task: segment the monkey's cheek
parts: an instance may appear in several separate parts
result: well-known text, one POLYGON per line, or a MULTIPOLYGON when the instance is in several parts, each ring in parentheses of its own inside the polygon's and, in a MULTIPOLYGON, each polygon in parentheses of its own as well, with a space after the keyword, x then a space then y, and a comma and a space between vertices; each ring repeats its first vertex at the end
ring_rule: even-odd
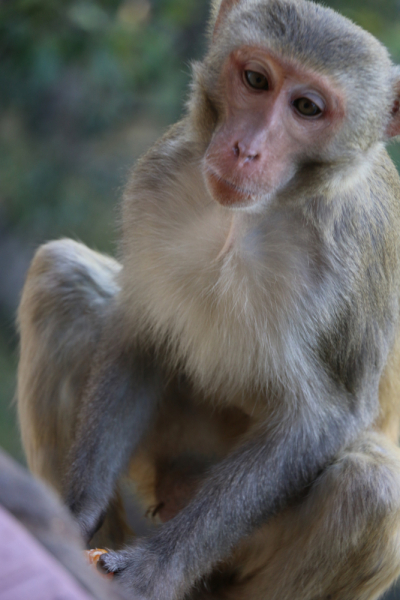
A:
POLYGON ((223 206, 231 208, 244 208, 249 207, 256 203, 257 201, 253 195, 240 189, 236 186, 208 171, 205 175, 205 179, 208 190, 213 199, 223 206))

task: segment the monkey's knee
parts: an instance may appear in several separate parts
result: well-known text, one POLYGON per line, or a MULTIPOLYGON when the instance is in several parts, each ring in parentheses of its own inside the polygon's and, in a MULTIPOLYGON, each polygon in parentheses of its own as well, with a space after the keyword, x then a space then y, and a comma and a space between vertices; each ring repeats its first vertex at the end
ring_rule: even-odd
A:
POLYGON ((329 597, 333 600, 376 599, 400 574, 400 450, 381 434, 367 433, 340 455, 315 484, 314 495, 305 505, 302 515, 310 525, 309 549, 311 560, 321 573, 315 575, 315 583, 324 574, 326 594, 310 596, 310 600, 329 597), (330 565, 327 573, 325 564, 330 565))
POLYGON ((337 521, 345 525, 348 519, 350 525, 354 522, 358 522, 357 515, 363 515, 372 527, 393 514, 397 515, 400 509, 400 450, 384 436, 377 433, 369 432, 359 437, 357 441, 339 455, 334 463, 327 468, 315 485, 316 497, 323 511, 324 506, 332 506, 333 510, 332 516, 333 522, 337 521))
POLYGON ((271 597, 283 600, 370 600, 377 599, 400 574, 400 450, 383 436, 372 432, 359 438, 357 442, 338 456, 334 463, 324 471, 302 500, 284 511, 241 546, 235 561, 240 565, 240 582, 229 598, 251 597, 257 600, 271 597))
POLYGON ((317 511, 316 534, 321 536, 319 546, 333 566, 332 572, 333 576, 328 589, 328 596, 333 600, 349 600, 377 598, 400 574, 400 450, 382 435, 371 433, 363 436, 330 467, 317 486, 316 501, 308 509, 317 511), (324 538, 327 544, 324 549, 324 538))
POLYGON ((116 279, 121 266, 111 258, 93 251, 82 244, 68 239, 63 239, 45 244, 39 248, 34 257, 27 275, 18 315, 22 335, 26 326, 43 323, 49 315, 57 314, 57 327, 66 321, 70 324, 82 316, 82 308, 85 315, 98 312, 99 308, 118 292, 119 288, 116 279))
POLYGON ((39 248, 31 264, 23 291, 18 317, 21 341, 21 351, 20 374, 31 371, 34 364, 41 370, 49 360, 59 365, 63 364, 73 371, 83 358, 86 363, 98 336, 101 320, 111 300, 119 291, 117 276, 120 270, 120 265, 112 259, 91 250, 85 246, 72 240, 66 239, 47 243, 39 248))

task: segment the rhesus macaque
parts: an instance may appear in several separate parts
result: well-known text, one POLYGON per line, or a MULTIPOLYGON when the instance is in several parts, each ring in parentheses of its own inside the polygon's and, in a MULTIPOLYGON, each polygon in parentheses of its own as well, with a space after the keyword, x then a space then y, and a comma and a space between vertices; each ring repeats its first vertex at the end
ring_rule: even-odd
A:
POLYGON ((201 598, 271 600, 369 600, 378 598, 400 572, 400 452, 397 446, 400 420, 400 180, 383 144, 400 133, 400 72, 376 39, 335 12, 304 0, 214 0, 209 50, 203 62, 194 65, 192 91, 186 114, 138 163, 123 197, 120 264, 68 239, 40 247, 29 272, 20 307, 21 353, 18 392, 22 434, 30 467, 56 485, 89 541, 108 511, 117 530, 118 479, 129 471, 146 506, 162 522, 151 535, 101 557, 102 565, 129 588, 134 599, 172 600, 201 598))

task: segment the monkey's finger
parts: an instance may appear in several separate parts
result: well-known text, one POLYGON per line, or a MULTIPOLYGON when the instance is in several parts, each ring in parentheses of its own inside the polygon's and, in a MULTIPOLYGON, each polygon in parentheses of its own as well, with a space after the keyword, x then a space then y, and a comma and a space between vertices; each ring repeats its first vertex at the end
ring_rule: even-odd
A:
POLYGON ((101 554, 97 561, 97 568, 102 572, 108 574, 120 575, 122 573, 129 567, 131 562, 130 557, 130 553, 126 551, 112 551, 101 554))
POLYGON ((113 578, 113 573, 106 570, 102 568, 98 565, 101 556, 108 553, 108 550, 104 549, 97 548, 85 551, 86 556, 90 564, 97 568, 102 574, 108 578, 113 578))
POLYGON ((112 577, 113 575, 118 573, 118 570, 111 570, 104 559, 104 554, 108 553, 107 552, 100 555, 99 556, 96 560, 96 566, 98 570, 98 571, 107 576, 112 577))

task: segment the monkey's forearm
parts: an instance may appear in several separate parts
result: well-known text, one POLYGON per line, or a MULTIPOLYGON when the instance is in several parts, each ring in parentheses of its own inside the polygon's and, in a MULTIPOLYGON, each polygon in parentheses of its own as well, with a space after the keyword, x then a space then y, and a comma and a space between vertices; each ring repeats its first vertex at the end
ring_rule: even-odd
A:
POLYGON ((66 503, 77 518, 84 535, 88 541, 95 532, 114 490, 116 479, 127 464, 132 453, 142 437, 151 421, 159 394, 157 390, 158 376, 139 360, 133 362, 129 355, 119 354, 117 359, 104 365, 102 374, 97 378, 96 385, 90 386, 82 409, 75 439, 68 458, 69 469, 64 482, 64 491, 66 503))
POLYGON ((288 501, 301 494, 345 443, 349 429, 342 423, 333 423, 328 435, 321 426, 318 434, 304 423, 300 425, 288 422, 286 431, 278 430, 269 435, 259 435, 245 444, 216 466, 192 502, 173 519, 163 526, 154 536, 138 546, 102 557, 102 563, 106 569, 119 572, 122 581, 134 586, 134 591, 146 598, 170 600, 181 597, 200 577, 209 573, 215 564, 227 557, 238 542, 287 505, 288 501))

